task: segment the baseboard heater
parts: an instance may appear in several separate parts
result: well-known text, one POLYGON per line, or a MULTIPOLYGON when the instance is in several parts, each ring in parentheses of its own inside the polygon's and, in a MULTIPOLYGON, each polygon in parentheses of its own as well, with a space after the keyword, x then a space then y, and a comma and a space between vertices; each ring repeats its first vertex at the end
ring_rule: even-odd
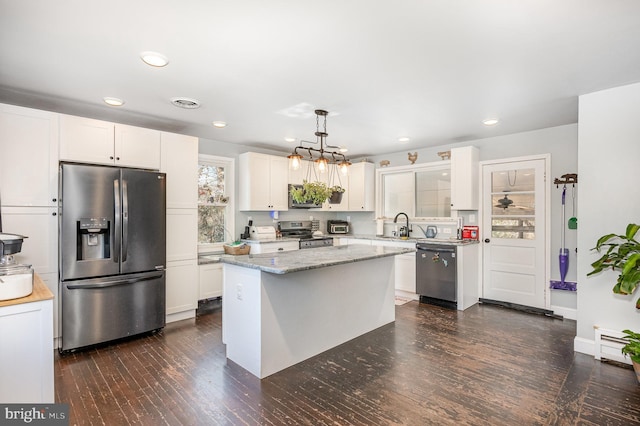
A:
POLYGON ((627 343, 623 338, 625 334, 619 331, 602 328, 598 326, 594 326, 595 335, 594 348, 594 358, 598 360, 604 359, 623 363, 627 364, 631 364, 630 359, 621 353, 621 348, 627 343))
POLYGON ((554 312, 550 310, 523 305, 502 301, 480 298, 479 301, 480 303, 496 305, 512 309, 521 311, 532 314, 543 315, 551 318, 558 319, 564 319, 563 316, 555 314, 554 312))

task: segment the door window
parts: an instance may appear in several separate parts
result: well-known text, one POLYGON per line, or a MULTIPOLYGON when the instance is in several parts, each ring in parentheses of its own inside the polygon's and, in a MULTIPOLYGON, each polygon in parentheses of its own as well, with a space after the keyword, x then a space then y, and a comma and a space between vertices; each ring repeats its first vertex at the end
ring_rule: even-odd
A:
POLYGON ((496 171, 491 173, 491 195, 492 203, 491 236, 495 238, 516 239, 535 239, 535 169, 521 169, 506 171, 496 171))

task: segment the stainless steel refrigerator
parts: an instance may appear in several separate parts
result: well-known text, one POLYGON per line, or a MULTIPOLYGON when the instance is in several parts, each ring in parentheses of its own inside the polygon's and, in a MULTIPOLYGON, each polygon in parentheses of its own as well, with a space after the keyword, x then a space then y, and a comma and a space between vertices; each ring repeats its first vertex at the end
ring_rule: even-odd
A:
POLYGON ((164 173, 144 170, 62 163, 60 167, 60 207, 59 229, 60 293, 61 351, 67 351, 161 328, 165 326, 166 200, 166 177, 164 173))

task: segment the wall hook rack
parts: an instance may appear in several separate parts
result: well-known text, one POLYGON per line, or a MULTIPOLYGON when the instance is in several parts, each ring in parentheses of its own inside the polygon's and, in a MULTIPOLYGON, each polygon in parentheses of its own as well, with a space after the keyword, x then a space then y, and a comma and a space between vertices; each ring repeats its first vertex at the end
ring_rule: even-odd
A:
POLYGON ((554 179, 554 183, 558 189, 559 184, 560 185, 564 185, 571 184, 575 186, 578 182, 578 176, 579 175, 571 173, 573 174, 565 174, 560 177, 562 178, 556 178, 554 179))

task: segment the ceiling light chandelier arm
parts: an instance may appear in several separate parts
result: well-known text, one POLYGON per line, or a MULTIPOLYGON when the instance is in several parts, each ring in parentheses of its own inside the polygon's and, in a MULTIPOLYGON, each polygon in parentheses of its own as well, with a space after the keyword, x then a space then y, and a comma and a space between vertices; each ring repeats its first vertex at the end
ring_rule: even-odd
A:
POLYGON ((344 154, 338 152, 325 150, 325 139, 328 135, 326 128, 326 117, 328 116, 328 112, 324 110, 315 110, 316 116, 316 130, 315 134, 317 138, 316 143, 320 143, 320 148, 307 147, 300 145, 294 148, 293 153, 289 156, 291 168, 295 170, 300 166, 299 161, 303 158, 297 151, 298 149, 305 150, 309 153, 309 159, 317 165, 320 172, 325 172, 329 164, 337 164, 345 175, 347 171, 347 167, 351 165, 344 154), (322 131, 320 131, 320 117, 323 116, 323 122, 322 131), (318 153, 318 157, 315 161, 313 157, 313 152, 318 153), (342 161, 338 162, 336 156, 341 157, 342 161), (331 159, 331 161, 325 157, 325 152, 331 159))

